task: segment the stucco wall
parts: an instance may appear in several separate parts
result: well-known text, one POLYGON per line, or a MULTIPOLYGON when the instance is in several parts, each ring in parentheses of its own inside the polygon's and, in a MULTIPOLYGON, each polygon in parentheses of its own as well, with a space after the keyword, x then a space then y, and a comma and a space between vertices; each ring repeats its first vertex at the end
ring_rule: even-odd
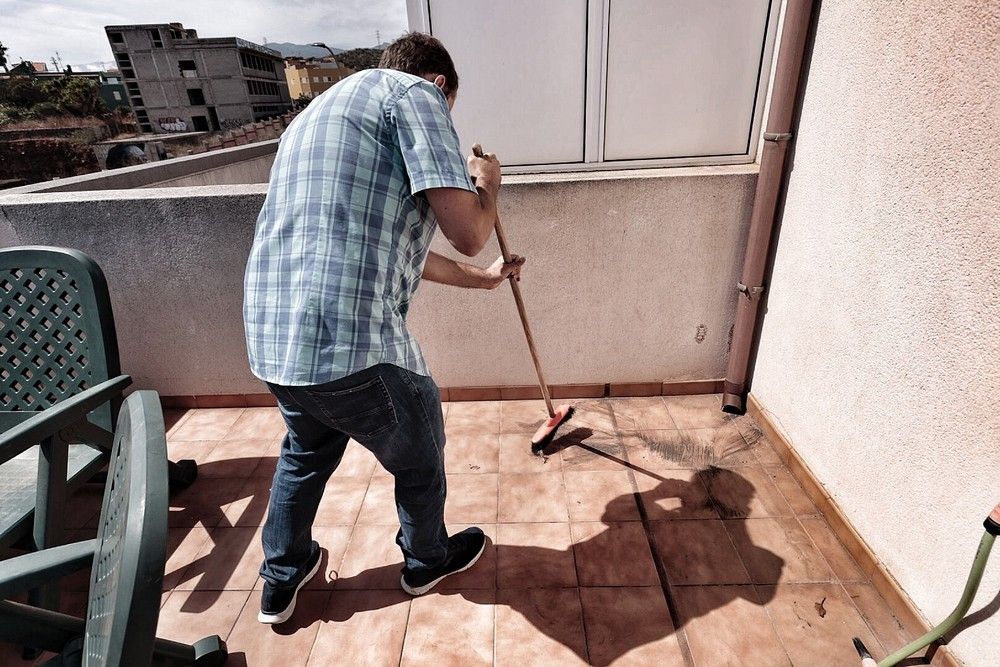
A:
MULTIPOLYGON (((550 383, 710 379, 723 374, 740 260, 743 251, 755 178, 753 167, 664 170, 639 174, 591 175, 589 180, 511 178, 501 194, 501 212, 513 250, 530 258, 522 288, 550 383), (696 341, 699 324, 705 327, 704 341, 696 341)), ((107 273, 116 317, 124 368, 141 385, 168 394, 256 393, 263 390, 247 370, 241 315, 242 277, 256 215, 263 201, 264 185, 0 195, 0 245, 45 244, 76 247, 92 255, 107 273)), ((467 291, 424 283, 409 317, 441 386, 533 384, 534 376, 509 290, 467 291)), ((492 245, 475 262, 490 263, 499 252, 492 245)), ((439 234, 437 249, 449 252, 439 234)))
MULTIPOLYGON (((937 623, 952 610, 962 589, 986 514, 1000 498, 1000 418, 995 404, 1000 393, 1000 191, 996 158, 1000 153, 1000 4, 994 2, 896 3, 889 12, 882 2, 823 1, 753 389, 864 537, 928 618, 937 623)), ((1000 663, 1000 615, 960 634, 951 645, 968 666, 992 667, 1000 663)), ((1000 590, 1000 558, 995 554, 973 611, 987 604, 1000 590)))

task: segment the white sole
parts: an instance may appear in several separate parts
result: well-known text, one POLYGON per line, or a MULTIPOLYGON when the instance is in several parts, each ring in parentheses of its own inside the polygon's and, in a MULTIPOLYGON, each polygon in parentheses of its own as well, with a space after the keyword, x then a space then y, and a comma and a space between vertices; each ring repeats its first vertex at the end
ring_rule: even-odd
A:
POLYGON ((480 550, 472 560, 467 565, 462 568, 441 576, 422 586, 418 587, 411 587, 405 582, 405 577, 401 577, 400 584, 402 589, 411 596, 419 596, 428 592, 445 578, 465 571, 471 568, 479 559, 485 551, 486 541, 485 539, 480 550))
POLYGON ((293 595, 292 601, 286 609, 277 614, 268 614, 262 611, 258 613, 258 621, 263 624, 271 625, 283 623, 293 616, 297 600, 297 596, 300 591, 317 573, 322 562, 322 553, 312 569, 297 586, 293 595))

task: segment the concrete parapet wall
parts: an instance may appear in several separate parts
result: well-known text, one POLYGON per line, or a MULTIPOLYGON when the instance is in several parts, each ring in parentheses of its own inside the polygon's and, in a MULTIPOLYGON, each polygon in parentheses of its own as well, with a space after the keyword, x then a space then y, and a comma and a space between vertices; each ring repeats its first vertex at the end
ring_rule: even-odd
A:
MULTIPOLYGON (((510 178, 502 193, 501 212, 513 250, 530 258, 522 286, 545 367, 551 383, 664 381, 714 378, 722 375, 735 302, 735 284, 744 247, 755 178, 752 167, 667 170, 586 180, 510 178)), ((259 393, 264 388, 248 371, 241 315, 243 273, 256 217, 264 198, 265 185, 0 195, 0 245, 44 244, 79 248, 96 259, 108 275, 124 367, 140 385, 168 395, 259 393)), ((530 385, 535 379, 509 290, 504 286, 493 292, 467 291, 424 283, 411 312, 411 326, 421 342, 437 381, 443 386, 530 385)), ((499 253, 493 245, 474 261, 484 265, 499 253)), ((437 249, 453 255, 440 233, 435 241, 437 249)))

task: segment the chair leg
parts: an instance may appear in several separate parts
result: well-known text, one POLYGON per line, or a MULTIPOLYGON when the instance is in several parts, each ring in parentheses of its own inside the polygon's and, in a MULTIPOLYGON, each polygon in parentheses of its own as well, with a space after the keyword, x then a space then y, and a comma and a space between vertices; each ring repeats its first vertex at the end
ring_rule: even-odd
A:
POLYGON ((181 490, 191 485, 197 479, 197 463, 193 460, 189 459, 185 459, 174 462, 168 461, 168 474, 170 489, 172 491, 181 490))
POLYGON ((0 638, 5 642, 41 650, 59 652, 73 639, 84 634, 84 620, 71 616, 10 601, 0 601, 0 638))
POLYGON ((228 657, 228 650, 224 641, 217 634, 199 640, 192 645, 156 638, 154 646, 154 664, 163 661, 170 665, 178 665, 202 667, 219 667, 225 664, 228 657))
MULTIPOLYGON (((38 550, 60 545, 64 540, 64 516, 67 492, 66 483, 68 460, 68 444, 48 437, 40 445, 33 530, 33 547, 38 550)), ((48 609, 57 609, 59 605, 59 591, 57 585, 50 584, 29 592, 29 604, 48 609)))

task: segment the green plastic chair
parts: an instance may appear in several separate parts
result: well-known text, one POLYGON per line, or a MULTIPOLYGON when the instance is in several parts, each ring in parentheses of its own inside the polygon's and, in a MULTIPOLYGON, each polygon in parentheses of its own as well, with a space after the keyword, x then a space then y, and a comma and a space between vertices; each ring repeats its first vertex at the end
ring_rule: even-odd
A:
MULTIPOLYGON (((124 380, 74 426, 72 437, 61 434, 15 454, 0 449, 0 548, 9 547, 30 533, 31 548, 42 549, 62 542, 61 516, 67 498, 77 488, 93 478, 108 463, 112 441, 113 419, 129 381, 121 372, 113 315, 106 280, 96 263, 80 251, 47 247, 19 247, 0 250, 0 433, 90 387, 115 378, 124 380)), ((197 473, 194 461, 183 461, 170 465, 171 484, 180 488, 193 482, 197 473)))
MULTIPOLYGON (((119 414, 97 538, 30 553, 0 562, 0 641, 56 652, 60 655, 46 664, 112 667, 137 667, 151 664, 224 665, 227 658, 227 646, 216 634, 189 645, 156 638, 168 529, 168 480, 164 423, 156 392, 142 390, 127 397, 119 414), (9 600, 47 581, 62 577, 88 566, 92 567, 86 618, 82 619, 9 600)), ((0 435, 0 448, 22 448, 54 435, 62 426, 73 423, 93 410, 95 398, 84 392, 63 401, 0 435)), ((104 383, 95 389, 107 389, 111 383, 104 383)))

